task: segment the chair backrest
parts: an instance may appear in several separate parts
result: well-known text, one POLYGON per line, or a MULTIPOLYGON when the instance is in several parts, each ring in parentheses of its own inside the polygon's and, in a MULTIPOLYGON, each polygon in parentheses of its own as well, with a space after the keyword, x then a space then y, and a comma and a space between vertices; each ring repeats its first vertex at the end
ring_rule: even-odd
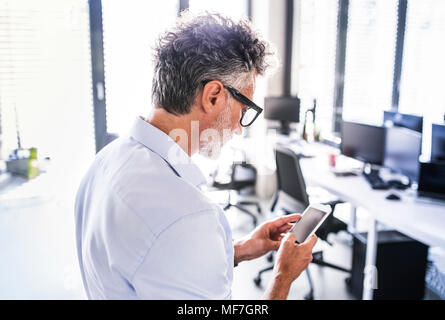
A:
POLYGON ((233 163, 232 167, 231 180, 231 188, 235 190, 240 190, 246 187, 255 185, 256 181, 257 170, 254 166, 244 161, 240 163, 237 162, 233 163))
MULTIPOLYGON (((283 146, 277 146, 275 149, 278 183, 278 190, 277 197, 272 210, 273 211, 277 208, 283 210, 287 213, 299 212, 300 213, 309 206, 309 197, 306 190, 306 186, 303 174, 300 166, 299 157, 295 152, 283 146)), ((347 225, 337 218, 336 219, 332 213, 324 222, 317 231, 316 234, 320 239, 327 241, 327 237, 329 233, 336 233, 341 230, 347 230, 347 225)), ((336 204, 343 201, 332 201, 324 204, 332 206, 331 207, 333 211, 336 204)))
POLYGON ((276 146, 275 150, 278 184, 278 197, 276 205, 287 211, 300 211, 306 208, 309 204, 309 198, 306 190, 306 186, 299 161, 299 156, 289 149, 283 146, 276 146))
POLYGON ((239 191, 247 187, 251 187, 255 186, 256 180, 257 171, 254 166, 243 161, 244 162, 236 162, 232 163, 230 173, 230 180, 224 181, 217 181, 216 177, 218 176, 218 169, 213 174, 213 181, 212 186, 218 189, 225 190, 234 190, 239 191))

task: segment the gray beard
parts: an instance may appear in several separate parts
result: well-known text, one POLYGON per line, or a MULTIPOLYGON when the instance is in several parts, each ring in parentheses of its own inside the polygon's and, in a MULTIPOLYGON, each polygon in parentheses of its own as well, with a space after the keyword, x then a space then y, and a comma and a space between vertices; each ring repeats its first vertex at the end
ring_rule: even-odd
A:
POLYGON ((215 160, 219 157, 222 148, 225 143, 232 138, 234 130, 231 126, 231 107, 227 107, 217 118, 214 124, 211 128, 218 134, 219 139, 210 139, 210 141, 200 141, 200 154, 205 157, 215 160))

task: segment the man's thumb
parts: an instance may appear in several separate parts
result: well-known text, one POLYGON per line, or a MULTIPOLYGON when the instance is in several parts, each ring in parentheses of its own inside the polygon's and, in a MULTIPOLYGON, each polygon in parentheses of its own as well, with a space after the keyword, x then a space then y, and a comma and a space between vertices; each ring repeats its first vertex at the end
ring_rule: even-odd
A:
POLYGON ((293 244, 295 243, 296 239, 294 234, 290 232, 286 234, 282 241, 285 242, 289 242, 293 244))
POLYGON ((304 244, 310 247, 314 247, 318 239, 318 238, 315 234, 310 237, 310 238, 306 240, 304 244))

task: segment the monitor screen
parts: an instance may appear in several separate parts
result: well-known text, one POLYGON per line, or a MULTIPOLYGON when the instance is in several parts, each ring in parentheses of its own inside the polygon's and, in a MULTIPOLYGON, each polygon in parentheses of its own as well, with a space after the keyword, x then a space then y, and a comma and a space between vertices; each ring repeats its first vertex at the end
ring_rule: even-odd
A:
POLYGON ((265 119, 272 120, 284 121, 289 122, 300 122, 300 99, 297 97, 266 97, 265 100, 264 111, 264 115, 265 119))
POLYGON ((445 161, 445 125, 433 124, 432 127, 432 134, 431 157, 432 161, 445 161))
POLYGON ((384 111, 384 122, 385 126, 395 126, 407 128, 418 132, 422 134, 423 126, 423 117, 419 116, 389 111, 384 111))
POLYGON ((422 134, 412 130, 400 127, 391 127, 386 129, 384 166, 406 175, 411 179, 417 181, 419 168, 419 157, 421 153, 422 134))
POLYGON ((296 222, 289 232, 294 233, 297 243, 302 243, 307 240, 307 239, 320 223, 329 213, 310 206, 305 211, 302 216, 300 220, 296 222))
POLYGON ((420 163, 418 190, 419 195, 430 196, 440 198, 445 198, 445 162, 440 162, 434 163, 420 163))
POLYGON ((379 165, 383 165, 384 155, 385 133, 385 127, 377 126, 354 122, 342 121, 341 126, 341 146, 340 146, 342 154, 371 164, 379 165))

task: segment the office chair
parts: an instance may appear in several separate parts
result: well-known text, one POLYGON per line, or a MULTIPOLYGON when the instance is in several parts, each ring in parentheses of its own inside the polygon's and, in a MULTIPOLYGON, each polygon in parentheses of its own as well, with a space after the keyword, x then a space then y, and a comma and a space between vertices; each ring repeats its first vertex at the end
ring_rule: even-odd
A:
MULTIPOLYGON (((271 212, 274 212, 279 209, 286 214, 297 212, 302 212, 309 204, 309 197, 306 190, 306 186, 299 162, 299 156, 289 149, 282 146, 276 146, 275 152, 278 182, 278 190, 272 203, 271 212)), ((332 245, 327 239, 329 233, 336 233, 342 230, 347 231, 347 226, 344 222, 334 217, 332 213, 317 231, 316 235, 321 239, 332 245)), ((323 256, 323 251, 318 251, 313 253, 313 258, 312 263, 323 266, 350 273, 351 271, 324 261, 323 256)), ((308 300, 313 300, 314 296, 313 282, 308 267, 305 271, 308 279, 310 289, 304 298, 308 300)), ((254 283, 260 287, 262 273, 273 269, 273 264, 259 271, 258 275, 254 279, 254 283)), ((336 200, 323 203, 330 206, 333 213, 336 205, 344 202, 340 200, 336 200)), ((269 263, 273 261, 273 254, 268 256, 269 263)))
POLYGON ((238 201, 232 204, 231 197, 231 191, 233 190, 239 193, 244 189, 248 187, 254 187, 256 182, 256 176, 257 172, 254 166, 243 161, 241 162, 234 162, 231 167, 230 178, 229 182, 218 182, 216 179, 217 171, 214 172, 213 177, 212 187, 219 190, 228 190, 228 199, 227 203, 223 206, 223 210, 225 211, 232 207, 234 207, 238 209, 242 212, 250 216, 252 219, 252 221, 255 228, 257 225, 257 216, 244 206, 254 206, 256 209, 258 214, 262 214, 262 211, 259 202, 255 201, 238 201))

